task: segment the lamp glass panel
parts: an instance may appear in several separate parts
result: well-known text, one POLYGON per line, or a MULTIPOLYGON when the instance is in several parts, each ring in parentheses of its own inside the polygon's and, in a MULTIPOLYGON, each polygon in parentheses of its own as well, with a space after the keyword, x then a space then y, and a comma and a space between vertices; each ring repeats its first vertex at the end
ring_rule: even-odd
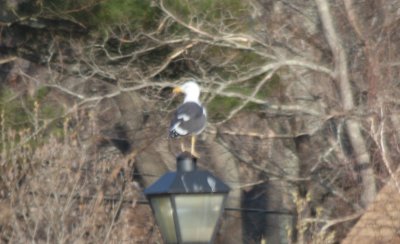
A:
POLYGON ((211 241, 212 236, 222 209, 224 195, 220 194, 195 194, 191 195, 175 195, 175 202, 179 225, 182 241, 191 242, 207 242, 211 241))
POLYGON ((174 221, 173 210, 169 196, 158 196, 156 197, 152 197, 151 200, 150 199, 154 212, 154 214, 161 232, 167 243, 177 243, 177 238, 176 234, 174 221))

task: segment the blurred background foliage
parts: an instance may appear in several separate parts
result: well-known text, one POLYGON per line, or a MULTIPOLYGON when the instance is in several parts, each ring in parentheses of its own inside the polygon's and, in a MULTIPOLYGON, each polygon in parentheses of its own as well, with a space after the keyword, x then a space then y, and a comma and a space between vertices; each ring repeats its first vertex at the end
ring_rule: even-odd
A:
MULTIPOLYGON (((247 33, 251 34, 256 22, 248 13, 252 10, 248 1, 232 0, 215 1, 211 0, 197 0, 193 1, 179 0, 152 1, 148 0, 92 0, 88 1, 80 0, 67 1, 57 0, 42 0, 38 1, 26 1, 14 6, 7 6, 20 18, 28 18, 63 19, 71 21, 87 29, 92 37, 104 39, 104 50, 100 49, 96 54, 99 64, 103 60, 111 65, 120 63, 124 64, 130 57, 113 60, 108 60, 105 51, 116 56, 136 51, 148 46, 155 46, 154 50, 148 52, 137 61, 132 63, 132 67, 141 66, 150 70, 156 65, 160 65, 167 56, 182 43, 158 46, 157 40, 144 37, 133 42, 126 40, 149 31, 157 34, 153 36, 162 41, 166 38, 174 37, 177 39, 190 37, 191 31, 177 22, 171 21, 161 12, 160 7, 165 8, 184 22, 196 26, 211 35, 218 34, 232 35, 236 33, 247 33), (162 32, 156 33, 160 23, 164 23, 166 27, 162 32)), ((229 80, 239 79, 241 74, 252 73, 252 68, 261 63, 268 64, 271 60, 255 52, 238 48, 232 48, 216 45, 200 44, 188 52, 187 57, 197 57, 194 62, 179 60, 174 61, 165 71, 154 78, 161 79, 180 79, 181 73, 190 74, 195 77, 202 77, 196 67, 190 69, 188 65, 197 66, 197 62, 203 67, 208 67, 207 75, 229 80)), ((211 121, 219 121, 227 117, 217 111, 224 111, 226 115, 240 104, 240 99, 218 96, 209 101, 211 121)), ((275 96, 282 87, 278 73, 276 73, 271 80, 265 83, 257 94, 257 98, 263 99, 269 96, 275 96)), ((249 95, 254 88, 264 76, 260 75, 251 79, 247 82, 230 85, 227 90, 249 95)), ((260 107, 250 103, 244 109, 252 109, 260 107)), ((41 107, 51 115, 50 108, 41 107)), ((87 56, 91 53, 82 53, 87 56)))

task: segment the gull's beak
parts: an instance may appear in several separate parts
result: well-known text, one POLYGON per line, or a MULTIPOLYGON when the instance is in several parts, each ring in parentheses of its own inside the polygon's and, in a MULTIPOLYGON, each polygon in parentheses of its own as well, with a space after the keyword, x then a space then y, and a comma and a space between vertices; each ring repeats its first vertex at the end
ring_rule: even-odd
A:
POLYGON ((172 92, 174 93, 172 94, 176 94, 174 95, 181 93, 183 93, 183 91, 181 87, 178 86, 174 88, 172 92))

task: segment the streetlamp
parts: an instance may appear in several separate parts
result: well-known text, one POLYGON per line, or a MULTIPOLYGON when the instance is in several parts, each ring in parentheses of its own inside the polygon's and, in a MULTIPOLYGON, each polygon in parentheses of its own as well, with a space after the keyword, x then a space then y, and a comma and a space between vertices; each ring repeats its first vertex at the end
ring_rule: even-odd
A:
POLYGON ((150 203, 158 225, 162 235, 166 243, 212 243, 216 233, 217 225, 219 219, 224 209, 224 205, 230 188, 220 180, 207 171, 197 170, 196 165, 196 160, 191 154, 184 152, 177 157, 177 171, 167 173, 150 186, 146 188, 144 192, 150 203))

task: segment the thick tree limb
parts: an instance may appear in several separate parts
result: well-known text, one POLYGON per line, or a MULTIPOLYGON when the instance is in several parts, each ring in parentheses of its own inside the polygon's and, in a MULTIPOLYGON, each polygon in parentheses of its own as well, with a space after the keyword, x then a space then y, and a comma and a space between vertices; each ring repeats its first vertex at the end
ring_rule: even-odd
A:
MULTIPOLYGON (((353 95, 353 89, 350 84, 348 67, 347 66, 347 58, 345 50, 334 26, 333 19, 330 11, 328 2, 325 0, 315 0, 322 23, 326 38, 333 53, 334 59, 335 69, 339 86, 342 104, 345 111, 354 109, 355 105, 353 95)), ((352 119, 348 119, 346 123, 348 133, 357 163, 370 166, 362 171, 361 175, 364 187, 361 198, 364 206, 366 206, 373 201, 376 195, 376 189, 374 172, 371 166, 369 151, 367 150, 366 143, 361 132, 361 125, 356 121, 352 119)))
POLYGON ((10 56, 2 58, 0 60, 0 65, 3 64, 11 62, 17 59, 17 56, 10 56))

